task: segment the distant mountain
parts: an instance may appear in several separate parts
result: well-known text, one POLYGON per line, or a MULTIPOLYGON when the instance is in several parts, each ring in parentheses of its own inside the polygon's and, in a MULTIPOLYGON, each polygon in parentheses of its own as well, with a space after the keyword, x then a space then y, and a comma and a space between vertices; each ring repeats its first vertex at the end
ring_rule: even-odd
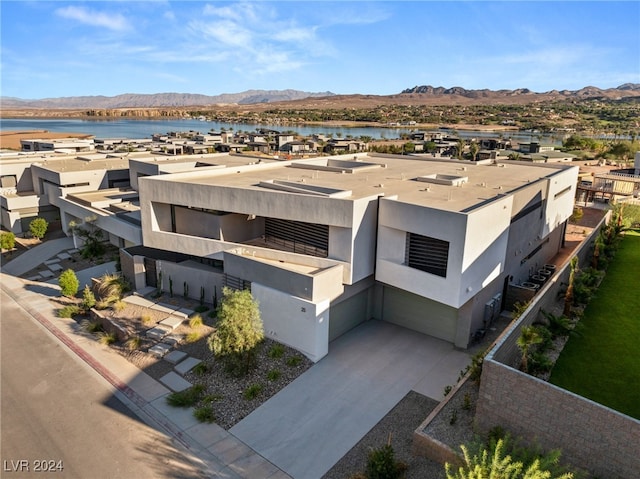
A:
POLYGON ((573 97, 582 99, 587 98, 614 98, 622 96, 640 96, 640 84, 626 83, 616 88, 602 89, 596 87, 590 86, 585 87, 579 90, 554 90, 546 92, 537 93, 525 88, 513 90, 499 90, 495 91, 487 89, 471 90, 456 86, 451 88, 435 87, 429 85, 417 86, 403 90, 399 95, 410 94, 420 94, 438 96, 454 95, 460 97, 475 99, 484 98, 497 100, 512 97, 529 96, 533 98, 538 97, 546 99, 549 97, 559 97, 566 98, 573 97))
POLYGON ((170 107, 176 108, 194 106, 203 106, 221 104, 246 104, 267 103, 299 100, 312 97, 325 97, 335 95, 330 92, 320 92, 314 93, 288 89, 286 90, 250 90, 240 93, 211 96, 185 93, 133 94, 124 94, 111 97, 103 96, 87 96, 52 98, 28 100, 11 97, 1 97, 0 102, 3 109, 75 109, 82 108, 92 109, 147 108, 170 107))

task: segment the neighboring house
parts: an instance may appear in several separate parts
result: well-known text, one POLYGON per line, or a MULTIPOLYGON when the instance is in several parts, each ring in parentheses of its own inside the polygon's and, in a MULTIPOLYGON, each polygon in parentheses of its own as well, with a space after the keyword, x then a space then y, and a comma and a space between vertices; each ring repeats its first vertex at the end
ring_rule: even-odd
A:
POLYGON ((366 143, 357 140, 349 139, 330 139, 326 144, 324 148, 326 152, 332 153, 341 152, 360 152, 366 150, 366 143))
POLYGON ((93 139, 81 139, 70 138, 66 139, 55 139, 49 140, 33 139, 21 140, 21 147, 22 151, 35 151, 68 153, 87 152, 91 151, 95 148, 93 139))
POLYGON ((357 154, 353 160, 334 157, 210 168, 195 172, 138 177, 143 246, 121 252, 123 270, 138 288, 150 285, 166 289, 168 273, 176 281, 190 281, 190 289, 211 298, 222 286, 249 287, 259 302, 267 336, 294 347, 316 361, 327 354, 329 342, 363 321, 373 318, 390 321, 466 348, 475 332, 484 328, 504 308, 511 289, 516 288, 552 258, 562 245, 565 224, 572 212, 579 167, 572 166, 501 163, 486 165, 458 161, 397 156, 357 154), (164 253, 178 251, 190 259, 177 263, 167 260, 164 253))

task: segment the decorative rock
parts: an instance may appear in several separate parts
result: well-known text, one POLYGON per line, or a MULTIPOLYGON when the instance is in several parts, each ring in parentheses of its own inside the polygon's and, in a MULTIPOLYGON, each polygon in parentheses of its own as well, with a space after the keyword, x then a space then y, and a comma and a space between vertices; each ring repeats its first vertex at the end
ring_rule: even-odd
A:
POLYGON ((186 357, 187 357, 187 353, 186 353, 182 351, 175 350, 167 354, 164 358, 167 361, 173 364, 177 364, 181 361, 186 357))
POLYGON ((201 360, 192 357, 188 357, 188 358, 178 364, 173 369, 180 374, 183 375, 190 371, 194 367, 198 364, 202 362, 201 360))
POLYGON ((165 356, 171 349, 171 346, 167 344, 162 343, 158 343, 160 344, 155 345, 148 349, 149 353, 161 358, 165 356))
POLYGON ((179 316, 172 315, 167 318, 161 321, 160 322, 161 325, 166 326, 174 330, 182 324, 186 318, 179 316))
POLYGON ((170 389, 176 392, 182 391, 192 386, 193 385, 174 372, 171 372, 160 378, 161 382, 170 389))
POLYGON ((146 331, 146 336, 152 339, 160 340, 166 336, 169 332, 169 330, 164 327, 158 326, 157 326, 146 331))

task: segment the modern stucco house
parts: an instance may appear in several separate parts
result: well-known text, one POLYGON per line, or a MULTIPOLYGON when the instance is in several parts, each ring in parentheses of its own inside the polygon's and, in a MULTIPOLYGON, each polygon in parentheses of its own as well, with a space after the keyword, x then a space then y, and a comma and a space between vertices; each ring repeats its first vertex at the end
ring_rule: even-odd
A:
POLYGON ((388 155, 360 154, 302 160, 240 164, 220 159, 216 167, 152 176, 137 175, 134 181, 139 192, 143 245, 122 250, 123 272, 140 288, 147 286, 168 289, 169 279, 176 285, 188 284, 190 295, 210 298, 221 293, 221 286, 249 287, 260 305, 266 335, 294 347, 315 361, 327 354, 329 342, 361 322, 373 318, 390 321, 466 348, 475 332, 485 327, 504 306, 510 289, 516 289, 554 256, 562 245, 566 221, 572 213, 578 173, 577 166, 504 162, 470 162, 388 155))

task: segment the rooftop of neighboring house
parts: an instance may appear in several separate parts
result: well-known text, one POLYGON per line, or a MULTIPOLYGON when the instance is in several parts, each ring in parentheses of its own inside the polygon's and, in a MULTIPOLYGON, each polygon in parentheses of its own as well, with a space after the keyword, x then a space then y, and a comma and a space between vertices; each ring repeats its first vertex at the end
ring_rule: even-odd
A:
POLYGON ((75 172, 95 170, 124 169, 128 169, 128 158, 124 156, 113 155, 109 154, 97 154, 91 153, 86 155, 76 155, 59 158, 47 157, 33 163, 39 166, 55 172, 75 172))
POLYGON ((404 156, 382 156, 359 154, 346 156, 327 157, 207 171, 202 174, 186 173, 157 177, 153 180, 194 184, 285 192, 353 200, 374 196, 397 196, 399 201, 451 211, 463 211, 490 200, 507 194, 517 188, 571 167, 545 164, 502 162, 495 164, 481 164, 454 160, 426 159, 404 156))

